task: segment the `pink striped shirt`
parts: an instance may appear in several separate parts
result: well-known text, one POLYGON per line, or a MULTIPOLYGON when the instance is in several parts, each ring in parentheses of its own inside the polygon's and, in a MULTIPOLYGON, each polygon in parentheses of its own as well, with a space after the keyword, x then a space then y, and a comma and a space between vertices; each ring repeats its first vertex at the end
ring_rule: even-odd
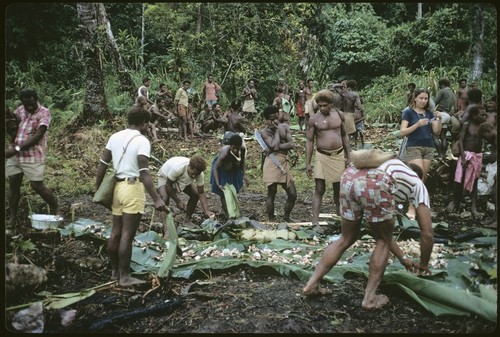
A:
MULTIPOLYGON (((49 127, 51 119, 50 111, 45 107, 38 105, 37 111, 33 114, 27 113, 23 105, 21 105, 16 109, 15 113, 18 117, 20 121, 19 128, 15 140, 15 144, 22 145, 28 139, 34 135, 41 125, 49 127)), ((37 144, 28 149, 16 154, 16 158, 19 162, 30 163, 41 163, 45 162, 47 147, 48 132, 45 132, 43 136, 37 144)))

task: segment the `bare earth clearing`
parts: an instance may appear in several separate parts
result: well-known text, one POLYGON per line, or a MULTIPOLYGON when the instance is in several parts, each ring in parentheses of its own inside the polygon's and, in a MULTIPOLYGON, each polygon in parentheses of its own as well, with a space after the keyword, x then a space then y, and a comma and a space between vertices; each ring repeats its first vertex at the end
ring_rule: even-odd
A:
MULTIPOLYGON (((46 332, 167 333, 336 333, 490 333, 496 329, 496 324, 477 317, 436 317, 427 311, 396 287, 383 286, 378 290, 389 297, 390 303, 381 311, 362 311, 361 306, 366 279, 357 275, 347 275, 344 281, 336 283, 325 283, 326 287, 333 290, 333 294, 322 297, 307 298, 301 294, 304 283, 293 275, 286 277, 269 268, 238 267, 230 270, 197 272, 189 279, 175 278, 161 281, 150 275, 138 276, 148 282, 144 285, 121 289, 113 284, 89 297, 64 308, 77 310, 75 318, 68 326, 62 326, 60 310, 44 310, 46 332), (136 310, 146 311, 133 317, 124 316, 102 323, 101 319, 136 310)), ((43 233, 32 229, 28 235, 38 248, 37 252, 25 254, 33 264, 47 270, 48 281, 35 289, 13 291, 6 295, 6 308, 40 300, 36 293, 46 290, 56 295, 79 291, 108 283, 111 273, 103 241, 63 237, 56 230, 43 233)), ((451 224, 450 232, 457 231, 464 226, 475 226, 475 221, 444 213, 444 208, 451 195, 448 187, 437 184, 429 189, 436 217, 434 221, 446 220, 451 224)), ((72 203, 83 203, 75 216, 109 224, 111 213, 104 208, 93 204, 88 194, 61 200, 67 220, 71 218, 69 208, 72 203)), ((265 194, 243 191, 238 198, 242 215, 265 222, 265 194)), ((292 216, 302 221, 310 221, 312 189, 303 193, 299 188, 299 195, 292 216)), ((216 138, 197 139, 192 143, 214 154, 220 150, 216 138)), ((250 158, 258 158, 260 151, 255 141, 247 142, 250 158)), ((151 209, 143 217, 139 231, 147 231, 151 224, 151 209)), ((215 211, 220 210, 220 201, 216 195, 208 193, 210 208, 215 211)), ((330 190, 325 197, 322 212, 333 213, 330 190)), ((163 142, 172 150, 187 146, 173 138, 163 142)), ((275 210, 281 215, 285 194, 279 189, 275 210)), ((11 318, 18 310, 6 311, 6 328, 12 331, 11 318)), ((301 163, 295 167, 295 176, 305 174, 301 163)), ((372 130, 377 137, 385 137, 385 131, 372 130)), ((5 246, 7 253, 13 252, 8 238, 5 246)), ((338 234, 331 228, 326 226, 326 235, 338 234)), ((487 213, 486 206, 481 206, 480 210, 487 213)), ((262 184, 258 179, 253 184, 262 184)), ((302 157, 306 152, 299 152, 302 157)))

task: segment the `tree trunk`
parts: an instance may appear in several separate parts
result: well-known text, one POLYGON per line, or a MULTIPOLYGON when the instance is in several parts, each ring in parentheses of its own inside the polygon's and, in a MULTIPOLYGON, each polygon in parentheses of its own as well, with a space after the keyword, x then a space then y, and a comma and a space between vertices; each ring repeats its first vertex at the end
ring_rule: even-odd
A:
POLYGON ((82 23, 82 35, 83 55, 86 73, 86 91, 83 106, 83 110, 72 126, 76 127, 94 125, 99 119, 109 120, 111 116, 107 107, 104 86, 104 78, 101 61, 101 55, 98 40, 98 4, 92 3, 77 3, 77 13, 79 18, 82 23))
POLYGON ((122 91, 129 93, 132 100, 132 102, 135 98, 136 92, 136 86, 130 74, 127 70, 125 66, 114 37, 109 20, 108 19, 103 2, 98 4, 99 11, 98 22, 105 27, 105 35, 107 46, 108 51, 110 52, 116 66, 121 87, 122 91))
POLYGON ((202 20, 202 9, 203 3, 199 3, 198 6, 197 22, 197 26, 196 33, 198 36, 201 32, 202 20))
POLYGON ((145 5, 143 2, 142 6, 141 17, 141 48, 140 63, 140 67, 141 71, 143 69, 144 61, 144 52, 145 34, 145 30, 144 13, 145 5))
POLYGON ((472 44, 471 47, 472 62, 471 67, 471 81, 477 82, 481 79, 483 70, 483 65, 484 61, 482 51, 483 53, 484 35, 484 18, 483 11, 481 5, 477 4, 472 6, 470 10, 470 14, 471 18, 470 22, 472 22, 471 37, 472 44))
POLYGON ((421 19, 422 17, 422 3, 418 3, 417 8, 417 19, 421 19))

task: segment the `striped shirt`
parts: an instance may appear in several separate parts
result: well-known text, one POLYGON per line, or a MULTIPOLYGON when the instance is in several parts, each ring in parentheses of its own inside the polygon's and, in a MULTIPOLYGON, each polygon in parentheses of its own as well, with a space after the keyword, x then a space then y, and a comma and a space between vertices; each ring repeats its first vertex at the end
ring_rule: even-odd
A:
MULTIPOLYGON (((40 126, 44 125, 48 128, 51 121, 51 113, 47 108, 40 105, 35 113, 31 114, 26 111, 23 105, 21 105, 14 112, 20 120, 18 131, 15 140, 15 144, 21 146, 36 133, 40 126)), ((16 154, 16 158, 18 162, 31 163, 44 163, 47 150, 47 146, 48 132, 45 132, 43 136, 37 144, 16 154)))
POLYGON ((379 166, 378 169, 382 170, 389 174, 396 182, 397 190, 394 195, 395 201, 398 202, 404 202, 409 201, 417 208, 422 203, 430 208, 430 201, 428 192, 423 182, 413 170, 398 159, 391 159, 379 166))

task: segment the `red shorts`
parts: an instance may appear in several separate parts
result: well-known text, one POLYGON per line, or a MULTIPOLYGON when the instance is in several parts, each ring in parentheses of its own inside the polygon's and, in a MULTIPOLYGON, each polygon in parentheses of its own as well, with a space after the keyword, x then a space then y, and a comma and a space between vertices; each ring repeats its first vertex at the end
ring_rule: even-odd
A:
POLYGON ((340 196, 341 216, 348 220, 355 221, 360 219, 364 215, 367 222, 373 223, 382 222, 393 218, 395 211, 395 203, 393 195, 394 194, 396 185, 394 181, 387 173, 376 168, 368 169, 358 169, 353 166, 348 166, 342 175, 340 185, 340 196))

